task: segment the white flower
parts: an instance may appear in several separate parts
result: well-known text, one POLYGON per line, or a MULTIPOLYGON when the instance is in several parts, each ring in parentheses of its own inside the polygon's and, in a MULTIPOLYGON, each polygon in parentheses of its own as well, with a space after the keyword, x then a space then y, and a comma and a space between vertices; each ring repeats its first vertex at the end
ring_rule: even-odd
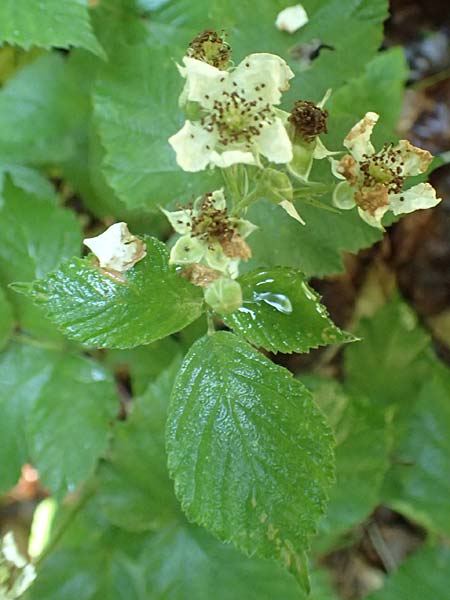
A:
POLYGON ((237 163, 258 164, 260 153, 273 163, 288 163, 292 158, 292 146, 282 121, 275 113, 274 106, 280 103, 282 92, 288 89, 290 80, 294 75, 286 62, 276 55, 262 53, 249 55, 233 71, 223 71, 205 62, 187 56, 183 58, 184 67, 179 67, 180 73, 187 79, 182 95, 183 102, 196 102, 202 110, 199 121, 187 120, 181 130, 171 137, 169 141, 176 153, 178 163, 183 170, 193 172, 203 170, 209 165, 225 168, 237 163))
POLYGON ((130 233, 126 223, 121 222, 112 225, 103 233, 96 237, 83 239, 83 242, 95 255, 98 259, 100 267, 113 270, 119 272, 123 272, 131 268, 146 256, 146 247, 144 242, 130 233))
POLYGON ((405 178, 421 174, 426 171, 433 158, 429 152, 414 146, 406 140, 400 140, 397 145, 386 145, 377 153, 371 142, 371 134, 379 118, 379 114, 368 112, 363 119, 354 126, 344 140, 344 145, 351 152, 338 161, 332 161, 334 175, 343 181, 336 186, 333 197, 334 204, 341 209, 350 209, 356 206, 361 217, 370 225, 383 229, 381 221, 388 209, 396 215, 433 207, 439 203, 441 199, 436 197, 436 191, 429 183, 422 183, 402 192, 405 178))
POLYGON ((28 562, 19 552, 12 532, 8 532, 2 539, 0 547, 0 598, 3 600, 14 600, 22 596, 25 591, 29 587, 36 577, 36 572, 34 566, 28 562))
POLYGON ((287 7, 278 14, 275 24, 279 30, 293 33, 308 23, 309 19, 304 7, 300 4, 296 5, 287 7))
MULTIPOLYGON (((181 235, 171 250, 170 259, 171 264, 184 265, 200 264, 233 278, 237 276, 240 259, 246 260, 252 255, 245 240, 256 228, 253 224, 245 220, 228 216, 223 190, 218 190, 198 199, 192 205, 180 210, 170 212, 162 209, 175 231, 181 235)), ((211 273, 207 275, 211 280, 211 273)))

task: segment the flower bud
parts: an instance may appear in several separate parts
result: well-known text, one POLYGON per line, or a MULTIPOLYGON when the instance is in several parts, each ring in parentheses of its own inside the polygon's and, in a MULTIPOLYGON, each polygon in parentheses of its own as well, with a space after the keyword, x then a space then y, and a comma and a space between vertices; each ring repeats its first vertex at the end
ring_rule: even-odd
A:
POLYGON ((224 315, 235 311, 242 306, 243 300, 241 287, 237 281, 226 278, 221 278, 216 281, 206 288, 204 296, 206 302, 216 313, 224 315))

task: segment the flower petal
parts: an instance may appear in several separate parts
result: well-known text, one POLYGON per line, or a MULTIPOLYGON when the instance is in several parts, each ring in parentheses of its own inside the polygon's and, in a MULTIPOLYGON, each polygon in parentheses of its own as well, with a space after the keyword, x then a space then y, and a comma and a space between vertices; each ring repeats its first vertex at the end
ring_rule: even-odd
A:
POLYGON ((188 235, 179 238, 171 250, 170 257, 170 263, 173 264, 181 264, 180 265, 200 262, 200 261, 204 256, 207 250, 207 244, 196 238, 192 238, 188 235))
POLYGON ((230 257, 226 256, 221 246, 218 243, 207 249, 205 256, 205 261, 207 265, 216 270, 223 272, 227 272, 227 268, 231 260, 230 257))
POLYGON ((355 198, 355 188, 349 185, 347 181, 341 181, 335 188, 333 194, 333 204, 337 207, 344 210, 351 209, 356 205, 355 198))
POLYGON ((308 16, 304 8, 300 3, 296 5, 287 7, 278 14, 275 24, 278 29, 292 34, 309 22, 308 16))
POLYGON ((243 239, 246 239, 248 236, 259 228, 258 226, 247 220, 243 219, 236 219, 234 222, 236 223, 238 232, 243 239))
POLYGON ((146 247, 144 242, 130 233, 126 223, 122 222, 111 225, 105 232, 98 236, 84 239, 83 242, 94 254, 98 259, 100 266, 107 269, 112 269, 119 272, 123 272, 131 268, 146 256, 146 247))
POLYGON ((226 168, 234 164, 247 164, 252 165, 257 164, 257 160, 252 152, 237 150, 227 150, 219 154, 217 151, 213 151, 209 159, 211 163, 217 166, 222 168, 226 168))
POLYGON ((243 94, 248 101, 256 101, 264 104, 279 104, 281 99, 282 92, 289 88, 289 80, 295 75, 283 59, 276 55, 265 53, 256 53, 248 56, 242 61, 230 75, 232 80, 237 84, 236 90, 240 93, 244 90, 243 94))
POLYGON ((188 210, 168 211, 161 207, 161 211, 162 211, 169 221, 175 232, 183 235, 189 233, 191 229, 191 215, 188 210))
POLYGON ((367 211, 363 211, 359 206, 358 208, 358 212, 360 216, 365 222, 371 226, 375 227, 384 231, 384 227, 382 226, 381 221, 384 215, 387 211, 389 207, 387 206, 381 206, 375 210, 374 214, 367 211))
POLYGON ((376 151, 370 141, 371 135, 374 127, 379 119, 379 114, 372 112, 368 112, 350 131, 344 140, 344 146, 348 149, 355 159, 359 161, 363 160, 364 155, 371 155, 376 151))
POLYGON ((389 208, 395 215, 411 213, 417 210, 430 208, 436 206, 441 200, 441 198, 437 198, 435 189, 428 183, 421 183, 401 193, 389 196, 390 207, 389 208))
POLYGON ((416 147, 407 140, 400 140, 397 146, 393 150, 398 150, 400 153, 400 160, 402 164, 402 175, 407 177, 410 176, 415 176, 423 173, 426 171, 433 159, 431 153, 426 150, 416 147))
POLYGON ((285 128, 281 120, 277 116, 271 124, 266 124, 260 131, 260 135, 254 138, 260 151, 269 161, 276 163, 288 163, 292 161, 293 157, 293 153, 292 144, 285 128))
POLYGON ((314 155, 314 159, 316 159, 320 160, 329 156, 341 154, 341 152, 335 151, 329 151, 325 146, 321 140, 320 137, 316 137, 315 142, 314 155))
POLYGON ((191 57, 185 56, 183 59, 184 67, 178 66, 180 73, 187 80, 182 95, 183 101, 192 101, 200 103, 205 108, 211 109, 215 98, 221 93, 227 84, 229 76, 228 72, 220 70, 209 64, 191 57))
POLYGON ((190 172, 197 172, 205 169, 208 164, 212 161, 213 149, 217 141, 215 132, 210 132, 203 128, 199 123, 191 122, 187 120, 182 128, 168 140, 170 144, 175 151, 178 165, 184 170, 190 172))

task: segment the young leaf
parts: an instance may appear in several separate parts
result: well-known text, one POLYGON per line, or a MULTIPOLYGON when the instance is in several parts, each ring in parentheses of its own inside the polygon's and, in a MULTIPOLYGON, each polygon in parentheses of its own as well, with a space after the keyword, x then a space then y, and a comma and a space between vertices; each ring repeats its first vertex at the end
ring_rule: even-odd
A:
POLYGON ((148 387, 144 395, 134 399, 131 414, 124 423, 117 423, 113 440, 106 460, 101 465, 99 472, 99 488, 97 499, 100 507, 112 523, 131 531, 143 531, 159 527, 179 518, 180 514, 167 471, 165 445, 165 427, 168 401, 175 376, 179 368, 180 360, 176 358, 172 365, 168 368, 153 382, 148 387))
POLYGON ((198 340, 190 350, 176 379, 169 410, 167 430, 168 465, 175 482, 175 489, 188 518, 204 526, 220 539, 233 542, 244 551, 279 560, 305 584, 305 567, 302 556, 325 508, 327 491, 333 480, 333 437, 324 419, 315 405, 309 392, 284 369, 274 364, 232 333, 218 332, 198 340))
POLYGON ((331 321, 324 306, 320 304, 318 294, 308 286, 305 276, 301 273, 284 267, 280 267, 269 270, 258 270, 244 275, 238 280, 242 288, 244 301, 243 306, 235 312, 224 317, 224 322, 254 345, 275 352, 306 352, 321 345, 346 342, 354 340, 353 336, 342 331, 331 321))
POLYGON ((85 0, 38 0, 2 0, 0 7, 0 44, 7 43, 20 46, 28 50, 33 46, 48 48, 55 47, 68 49, 72 46, 82 47, 104 58, 104 52, 94 35, 91 28, 87 6, 85 0))
POLYGON ((59 270, 48 275, 45 279, 35 282, 29 293, 37 305, 45 308, 48 317, 71 338, 90 346, 118 348, 128 348, 149 343, 178 331, 192 322, 203 312, 203 299, 201 290, 183 279, 168 262, 168 252, 164 244, 148 236, 145 240, 147 248, 147 256, 119 278, 96 267, 91 259, 74 259, 62 265, 59 270))

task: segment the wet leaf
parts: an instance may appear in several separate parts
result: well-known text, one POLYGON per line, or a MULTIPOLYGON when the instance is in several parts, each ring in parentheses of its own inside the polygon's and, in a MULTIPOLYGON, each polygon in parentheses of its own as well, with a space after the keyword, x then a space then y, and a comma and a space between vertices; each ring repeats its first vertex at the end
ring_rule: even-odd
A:
POLYGON ((326 308, 320 304, 318 295, 308 284, 303 274, 288 268, 279 267, 274 269, 260 270, 245 274, 239 279, 244 299, 243 306, 232 314, 223 318, 226 324, 254 345, 276 353, 305 352, 322 345, 346 342, 354 340, 353 336, 342 331, 329 318, 326 308))
POLYGON ((188 518, 204 526, 220 539, 233 542, 245 552, 276 559, 293 572, 306 587, 306 577, 303 553, 308 548, 308 540, 325 508, 327 491, 333 479, 332 435, 309 392, 284 369, 277 366, 231 333, 219 332, 196 341, 186 358, 175 383, 168 415, 167 440, 169 470, 175 480, 175 489, 188 518))
POLYGON ((117 348, 128 348, 158 340, 182 329, 199 317, 203 309, 203 299, 201 291, 181 277, 168 263, 168 252, 164 244, 154 238, 146 237, 145 241, 147 248, 147 256, 125 273, 119 275, 100 269, 94 265, 92 258, 72 260, 63 264, 60 269, 35 282, 29 292, 37 305, 44 308, 48 317, 71 338, 90 346, 117 348))

